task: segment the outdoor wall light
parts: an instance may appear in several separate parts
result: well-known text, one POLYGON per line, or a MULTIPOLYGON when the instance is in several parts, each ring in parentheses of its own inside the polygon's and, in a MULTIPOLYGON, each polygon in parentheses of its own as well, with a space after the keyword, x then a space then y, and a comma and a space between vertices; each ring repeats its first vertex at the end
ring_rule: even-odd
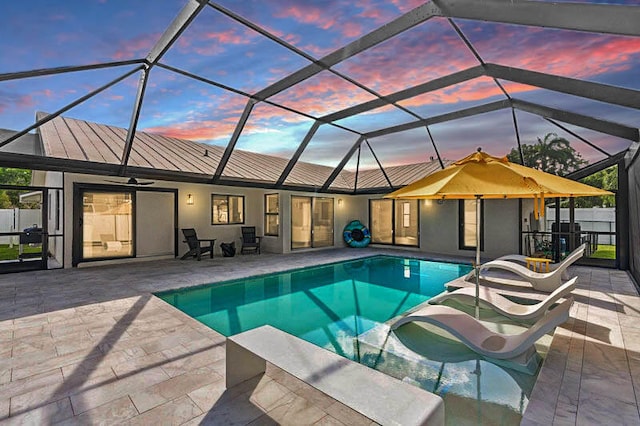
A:
POLYGON ((343 199, 339 198, 337 201, 339 207, 340 205, 340 208, 343 204, 343 199))
POLYGON ((187 197, 187 205, 194 205, 194 199, 193 195, 189 193, 187 197))

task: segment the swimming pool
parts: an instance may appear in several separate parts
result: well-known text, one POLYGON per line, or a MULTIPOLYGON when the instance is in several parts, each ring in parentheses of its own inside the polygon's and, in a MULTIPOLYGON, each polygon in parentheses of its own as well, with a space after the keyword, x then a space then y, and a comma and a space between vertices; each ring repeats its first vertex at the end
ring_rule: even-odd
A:
POLYGON ((268 324, 353 360, 443 396, 448 423, 490 414, 505 424, 518 424, 536 378, 489 363, 462 345, 431 333, 412 323, 390 334, 385 322, 422 303, 444 290, 444 284, 471 271, 470 265, 429 261, 388 256, 375 256, 367 259, 350 261, 161 293, 157 296, 222 334, 228 336, 268 324))

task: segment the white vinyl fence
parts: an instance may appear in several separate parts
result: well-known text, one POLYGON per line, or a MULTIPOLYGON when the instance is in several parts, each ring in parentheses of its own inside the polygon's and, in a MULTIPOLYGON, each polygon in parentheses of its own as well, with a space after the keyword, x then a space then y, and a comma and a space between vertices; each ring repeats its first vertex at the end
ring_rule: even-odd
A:
MULTIPOLYGON (((41 228, 42 217, 42 213, 41 209, 21 209, 16 208, 12 209, 0 209, 0 232, 20 232, 27 228, 31 227, 35 225, 41 228)), ((18 244, 19 240, 19 236, 2 236, 0 239, 0 244, 18 244)))
MULTIPOLYGON (((575 208, 575 223, 579 224, 582 232, 587 232, 591 231, 600 232, 615 232, 616 228, 615 213, 615 208, 575 208)), ((552 232, 552 225, 555 221, 555 208, 547 208, 545 219, 545 231, 552 232)), ((598 244, 608 244, 615 245, 615 235, 598 235, 598 244)), ((561 222, 569 222, 569 208, 560 208, 560 215, 561 222)))

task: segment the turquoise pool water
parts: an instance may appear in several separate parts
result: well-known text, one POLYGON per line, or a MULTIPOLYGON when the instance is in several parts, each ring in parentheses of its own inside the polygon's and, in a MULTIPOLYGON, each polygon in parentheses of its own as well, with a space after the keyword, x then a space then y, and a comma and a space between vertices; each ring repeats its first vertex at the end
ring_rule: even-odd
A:
POLYGON ((353 341, 355 337, 421 303, 444 290, 444 284, 470 271, 470 265, 445 263, 378 256, 370 259, 344 262, 203 287, 160 294, 159 297, 222 334, 228 336, 268 324, 346 357, 353 359, 357 356, 353 341))
POLYGON ((487 423, 518 424, 536 378, 486 362, 461 344, 429 332, 411 323, 391 334, 383 323, 443 291, 445 283, 469 272, 471 265, 427 261, 387 256, 376 256, 368 259, 351 261, 162 293, 157 296, 224 335, 228 336, 268 324, 353 360, 440 395, 444 398, 448 424, 483 423, 483 419, 492 419, 487 423))

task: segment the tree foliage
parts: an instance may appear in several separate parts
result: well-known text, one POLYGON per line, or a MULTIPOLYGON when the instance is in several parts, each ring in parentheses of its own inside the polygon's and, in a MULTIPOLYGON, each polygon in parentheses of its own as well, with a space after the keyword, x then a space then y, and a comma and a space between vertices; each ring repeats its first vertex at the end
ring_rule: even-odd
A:
MULTIPOLYGON (((20 169, 12 168, 0 167, 0 184, 7 185, 26 186, 30 185, 32 172, 31 170, 20 169)), ((19 200, 20 191, 14 190, 0 190, 0 208, 4 209, 9 208, 21 207, 22 208, 32 208, 32 206, 25 205, 19 200)))
POLYGON ((11 185, 26 186, 31 183, 31 176, 32 174, 31 170, 11 168, 4 167, 0 167, 0 183, 6 185, 11 185))
MULTIPOLYGON (((521 144, 525 165, 549 173, 564 176, 589 163, 574 149, 570 146, 570 142, 554 133, 547 133, 543 139, 537 138, 537 142, 533 144, 521 144)), ((585 184, 612 191, 617 190, 618 182, 617 166, 613 166, 580 180, 585 184)), ((575 199, 575 208, 610 207, 615 206, 615 194, 610 196, 588 197, 579 197, 575 199)), ((510 162, 520 163, 520 153, 514 147, 507 156, 510 162)), ((561 207, 568 207, 568 199, 561 203, 561 207)))
MULTIPOLYGON (((618 190, 618 171, 617 166, 613 166, 595 173, 581 180, 582 183, 614 192, 618 190)), ((606 195, 608 196, 590 197, 582 197, 576 198, 575 203, 576 208, 580 207, 584 208, 599 207, 615 207, 615 195, 606 195)))
MULTIPOLYGON (((578 169, 582 166, 588 164, 574 148, 570 146, 570 142, 566 139, 554 133, 547 133, 543 139, 537 138, 537 142, 533 144, 521 144, 525 166, 532 167, 553 174, 564 176, 578 169)), ((510 162, 520 163, 520 154, 518 150, 514 148, 507 156, 510 162)))

